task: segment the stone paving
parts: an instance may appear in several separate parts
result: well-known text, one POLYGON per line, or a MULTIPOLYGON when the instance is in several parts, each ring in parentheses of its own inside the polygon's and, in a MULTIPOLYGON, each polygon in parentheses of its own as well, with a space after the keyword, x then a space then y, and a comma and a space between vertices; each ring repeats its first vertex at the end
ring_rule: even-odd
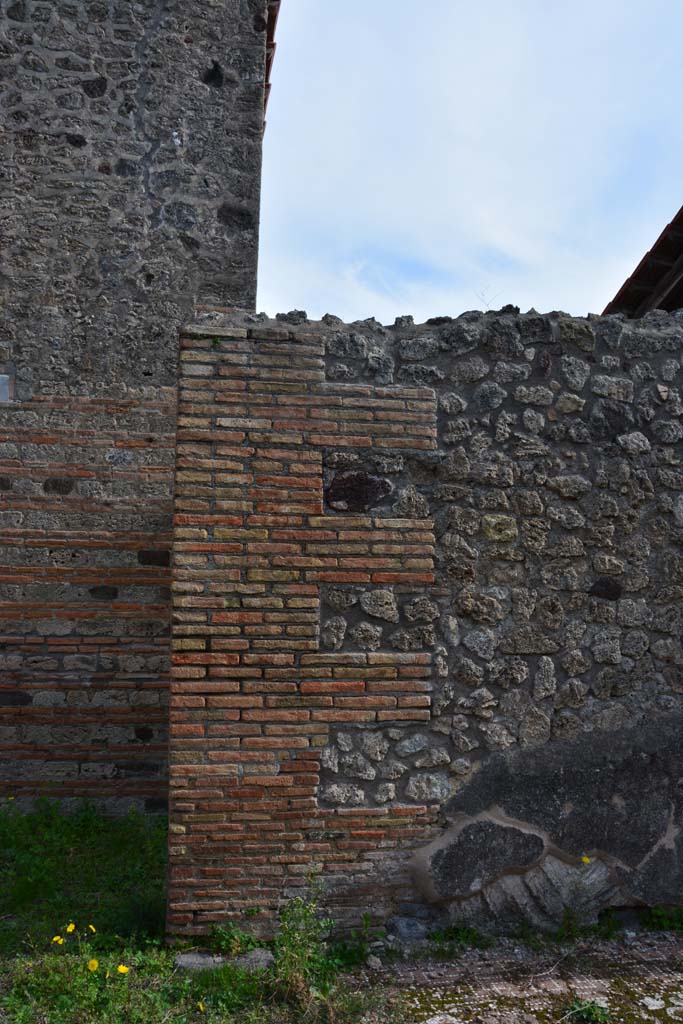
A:
POLYGON ((489 950, 468 950, 452 962, 421 961, 405 962, 385 973, 384 980, 400 989, 408 1002, 410 1024, 574 1024, 598 1024, 602 1018, 613 1024, 632 1024, 636 1022, 683 1021, 683 936, 642 935, 615 941, 584 940, 569 946, 550 945, 537 952, 506 939, 489 950), (569 1009, 576 999, 593 1005, 582 1013, 569 1009), (602 1007, 609 1016, 599 1014, 602 1007))

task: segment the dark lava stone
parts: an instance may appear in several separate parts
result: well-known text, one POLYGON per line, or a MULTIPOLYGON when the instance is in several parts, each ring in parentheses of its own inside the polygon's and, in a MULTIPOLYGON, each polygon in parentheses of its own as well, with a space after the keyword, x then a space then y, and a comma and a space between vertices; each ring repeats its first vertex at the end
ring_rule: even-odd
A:
POLYGON ((589 592, 590 595, 608 600, 614 601, 619 600, 622 594, 622 584, 614 578, 608 577, 599 577, 593 584, 589 592))
POLYGON ((354 471, 336 474, 326 491, 326 500, 328 505, 337 511, 362 511, 377 505, 392 491, 392 486, 388 480, 375 476, 363 471, 354 471))

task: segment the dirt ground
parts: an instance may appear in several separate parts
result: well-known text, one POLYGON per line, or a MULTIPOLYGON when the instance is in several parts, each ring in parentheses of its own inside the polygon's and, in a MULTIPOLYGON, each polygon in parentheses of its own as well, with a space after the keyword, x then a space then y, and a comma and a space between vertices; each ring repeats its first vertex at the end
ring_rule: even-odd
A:
POLYGON ((509 939, 488 950, 467 950, 447 963, 430 960, 404 961, 382 972, 384 983, 401 990, 409 1005, 409 1018, 416 1024, 592 1024, 608 1019, 613 1024, 633 1024, 637 1022, 683 1021, 683 935, 641 933, 613 941, 585 940, 566 946, 550 944, 537 952, 509 939), (576 1010, 576 1000, 585 1004, 576 1010))

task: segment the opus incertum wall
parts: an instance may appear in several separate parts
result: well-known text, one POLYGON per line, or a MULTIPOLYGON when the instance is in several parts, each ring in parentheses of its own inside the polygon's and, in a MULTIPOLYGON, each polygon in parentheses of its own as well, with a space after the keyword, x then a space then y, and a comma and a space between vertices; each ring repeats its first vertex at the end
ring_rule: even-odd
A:
POLYGON ((566 905, 587 917, 608 905, 681 902, 681 708, 683 688, 683 500, 681 363, 683 318, 654 312, 640 321, 530 314, 508 307, 498 313, 469 313, 416 326, 406 317, 389 330, 370 320, 346 326, 332 316, 314 324, 293 313, 274 322, 247 315, 207 313, 183 333, 176 460, 171 717, 170 932, 196 934, 218 921, 262 908, 255 921, 266 929, 279 902, 319 870, 336 915, 350 921, 367 910, 418 936, 431 920, 468 919, 499 926, 522 917, 542 927, 558 922, 566 905))
POLYGON ((171 519, 178 330, 196 303, 254 305, 266 43, 266 0, 188 3, 183 0, 0 0, 0 105, 2 109, 0 217, 0 707, 0 791, 27 800, 37 794, 95 798, 114 812, 132 804, 156 810, 165 808, 171 519))

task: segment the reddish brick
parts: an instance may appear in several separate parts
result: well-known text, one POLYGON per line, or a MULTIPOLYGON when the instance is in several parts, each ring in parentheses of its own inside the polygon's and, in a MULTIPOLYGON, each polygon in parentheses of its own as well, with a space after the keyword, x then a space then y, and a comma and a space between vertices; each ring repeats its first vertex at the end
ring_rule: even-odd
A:
POLYGON ((173 727, 199 731, 173 737, 174 816, 185 831, 170 845, 191 869, 171 877, 172 926, 191 934, 256 900, 274 909, 286 878, 303 882, 315 854, 333 875, 362 873, 377 848, 430 833, 427 808, 411 808, 403 816, 385 808, 318 808, 319 754, 335 724, 350 728, 378 722, 425 722, 429 719, 430 653, 320 654, 317 645, 322 584, 393 584, 413 592, 432 580, 433 533, 431 520, 385 519, 380 515, 324 515, 322 503, 322 447, 429 448, 434 446, 435 400, 431 389, 328 384, 322 382, 322 338, 308 332, 258 326, 245 338, 221 341, 217 349, 209 337, 186 342, 184 365, 206 367, 208 375, 185 377, 180 389, 181 419, 175 542, 175 668, 173 727), (312 826, 339 830, 342 822, 347 837, 333 842, 312 842, 305 839, 312 826))

